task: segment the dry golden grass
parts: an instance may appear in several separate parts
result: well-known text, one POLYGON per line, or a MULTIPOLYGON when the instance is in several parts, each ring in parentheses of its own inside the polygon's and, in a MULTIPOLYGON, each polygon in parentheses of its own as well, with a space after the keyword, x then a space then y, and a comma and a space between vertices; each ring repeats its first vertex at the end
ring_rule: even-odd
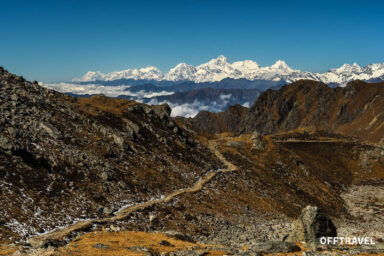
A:
POLYGON ((97 95, 99 96, 95 96, 88 98, 78 98, 74 105, 77 105, 83 111, 89 114, 95 115, 96 114, 96 110, 98 110, 111 113, 118 115, 127 107, 132 105, 136 102, 127 100, 121 99, 108 98, 108 97, 101 95, 97 95))
POLYGON ((17 251, 18 248, 16 246, 0 245, 0 254, 1 256, 6 255, 10 255, 16 251, 17 251))
POLYGON ((57 255, 70 255, 93 256, 101 255, 106 256, 135 255, 144 255, 142 251, 134 249, 140 247, 145 247, 149 249, 149 251, 161 253, 166 252, 173 252, 179 250, 190 250, 194 249, 196 250, 200 249, 210 253, 209 255, 225 255, 225 248, 216 246, 210 245, 206 245, 179 240, 168 236, 162 233, 151 233, 131 231, 122 231, 120 232, 95 232, 87 234, 82 237, 75 240, 65 247, 58 249, 57 255), (101 244, 105 246, 105 248, 95 248, 96 244, 101 244))

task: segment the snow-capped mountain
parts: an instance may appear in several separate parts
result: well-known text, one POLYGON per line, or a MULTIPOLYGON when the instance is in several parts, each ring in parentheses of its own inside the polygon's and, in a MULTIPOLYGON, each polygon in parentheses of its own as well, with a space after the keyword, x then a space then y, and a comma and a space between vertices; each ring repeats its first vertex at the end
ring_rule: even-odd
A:
POLYGON ((149 80, 160 81, 191 81, 196 83, 221 81, 226 78, 254 80, 264 80, 293 82, 302 79, 310 79, 327 83, 334 83, 342 85, 352 80, 361 80, 380 79, 384 80, 384 63, 371 64, 365 67, 361 67, 355 63, 353 65, 345 64, 338 68, 332 69, 324 73, 316 73, 291 69, 284 61, 279 60, 271 66, 261 67, 255 62, 251 60, 247 60, 230 63, 224 55, 218 57, 198 66, 189 65, 185 63, 181 63, 171 69, 165 74, 155 67, 151 66, 145 68, 135 69, 130 69, 107 73, 89 71, 83 77, 72 79, 76 82, 86 82, 99 80, 104 81, 111 81, 119 79, 149 80))
POLYGON ((154 66, 149 66, 145 68, 135 69, 130 69, 119 71, 111 72, 106 74, 99 71, 93 72, 95 71, 89 71, 81 78, 77 78, 73 79, 74 82, 89 81, 94 81, 98 80, 105 81, 110 81, 120 79, 132 79, 139 80, 143 79, 154 80, 162 80, 164 76, 162 72, 154 66))

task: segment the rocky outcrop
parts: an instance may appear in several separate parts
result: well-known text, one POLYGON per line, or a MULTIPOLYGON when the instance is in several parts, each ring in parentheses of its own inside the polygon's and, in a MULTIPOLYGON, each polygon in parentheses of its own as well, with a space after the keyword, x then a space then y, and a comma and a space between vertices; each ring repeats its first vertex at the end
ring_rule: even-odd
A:
POLYGON ((322 237, 337 237, 337 231, 335 226, 332 221, 323 211, 318 208, 314 206, 308 206, 303 209, 301 214, 298 219, 294 222, 292 231, 287 238, 286 241, 291 242, 305 242, 308 244, 319 244, 319 239, 322 237))

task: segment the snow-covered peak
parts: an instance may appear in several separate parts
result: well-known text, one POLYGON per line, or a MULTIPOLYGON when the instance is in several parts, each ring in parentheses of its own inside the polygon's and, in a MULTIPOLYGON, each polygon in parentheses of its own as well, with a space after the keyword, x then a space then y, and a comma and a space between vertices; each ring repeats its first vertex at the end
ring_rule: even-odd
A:
POLYGON ((237 69, 245 71, 245 70, 249 70, 256 71, 260 69, 259 64, 251 60, 243 60, 245 61, 241 61, 233 62, 231 66, 237 69))
POLYGON ((148 67, 137 69, 128 69, 120 71, 116 71, 108 73, 103 73, 99 71, 94 72, 89 70, 82 78, 76 78, 72 80, 78 82, 83 81, 92 81, 101 80, 110 81, 120 79, 132 79, 139 80, 137 79, 159 80, 163 80, 163 74, 160 70, 153 66, 148 66, 148 67))
POLYGON ((150 72, 154 73, 152 72, 158 73, 160 72, 161 74, 161 71, 155 67, 153 66, 147 66, 149 67, 141 68, 140 67, 140 72, 145 73, 152 73, 150 72))
POLYGON ((218 65, 222 65, 228 63, 227 58, 223 55, 221 55, 216 58, 212 59, 207 63, 210 63, 218 65))
POLYGON ((202 67, 219 68, 217 67, 221 68, 230 66, 230 64, 228 62, 226 57, 222 55, 221 55, 216 58, 210 60, 209 62, 202 64, 199 66, 197 67, 202 67))
POLYGON ((180 63, 175 67, 169 70, 169 72, 165 75, 164 79, 170 81, 176 81, 193 80, 193 74, 197 71, 195 67, 191 65, 189 65, 185 63, 180 63))
POLYGON ((219 81, 228 78, 238 79, 243 78, 250 80, 264 80, 293 82, 302 79, 310 79, 330 83, 346 84, 349 81, 358 79, 362 80, 377 79, 384 79, 384 63, 372 64, 361 68, 357 63, 349 64, 345 64, 338 68, 332 69, 324 73, 315 73, 291 69, 283 60, 276 61, 273 65, 269 66, 260 67, 257 62, 250 60, 238 61, 230 63, 225 56, 221 55, 212 59, 207 62, 197 66, 190 65, 186 63, 181 63, 172 68, 164 75, 160 70, 153 66, 137 69, 129 69, 107 73, 89 71, 81 78, 74 79, 73 81, 85 81, 106 80, 129 79, 141 80, 139 79, 162 81, 181 81, 208 82, 219 81))
POLYGON ((83 81, 89 81, 104 80, 104 74, 102 72, 98 71, 89 71, 81 78, 74 78, 72 81, 78 82, 83 81))
POLYGON ((348 64, 344 64, 340 67, 335 69, 330 70, 332 71, 340 74, 343 73, 361 72, 361 67, 355 62, 354 61, 353 65, 348 64))
POLYGON ((279 60, 275 62, 271 67, 271 69, 275 69, 287 72, 292 72, 293 70, 286 64, 287 63, 281 60, 279 60))

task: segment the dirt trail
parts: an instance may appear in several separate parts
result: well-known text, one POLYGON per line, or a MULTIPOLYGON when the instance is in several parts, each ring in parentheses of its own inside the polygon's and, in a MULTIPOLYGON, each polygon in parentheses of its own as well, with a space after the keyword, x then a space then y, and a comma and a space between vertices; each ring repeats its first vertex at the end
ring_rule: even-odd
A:
POLYGON ((229 172, 237 170, 237 167, 225 159, 225 157, 218 151, 217 146, 217 140, 208 140, 208 146, 213 153, 225 164, 227 165, 227 168, 215 171, 209 171, 198 180, 193 186, 175 191, 159 199, 150 200, 142 203, 140 203, 130 206, 115 213, 115 216, 111 217, 81 221, 77 222, 77 223, 60 230, 54 231, 54 232, 38 236, 32 237, 28 240, 33 247, 40 247, 48 243, 53 242, 62 242, 65 238, 70 236, 74 232, 82 230, 89 228, 94 224, 112 223, 112 222, 126 218, 130 214, 134 212, 159 203, 168 202, 177 196, 186 193, 194 193, 199 191, 203 189, 204 185, 212 180, 217 174, 229 172))

